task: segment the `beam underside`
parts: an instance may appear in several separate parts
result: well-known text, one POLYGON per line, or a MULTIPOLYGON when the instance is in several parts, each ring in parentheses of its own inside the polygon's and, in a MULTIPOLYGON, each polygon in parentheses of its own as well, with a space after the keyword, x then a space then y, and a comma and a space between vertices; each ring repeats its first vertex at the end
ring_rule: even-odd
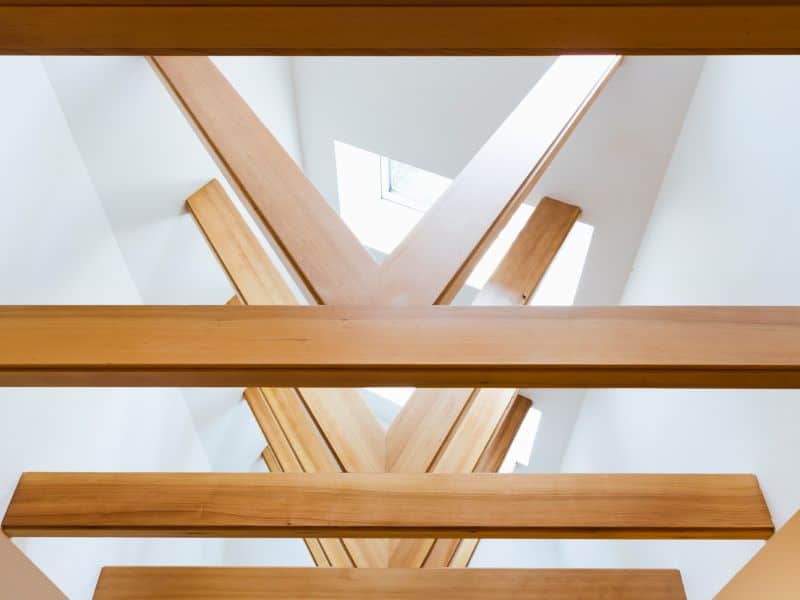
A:
POLYGON ((18 484, 1 527, 9 536, 153 537, 453 537, 651 539, 766 539, 773 533, 772 520, 754 475, 622 475, 360 474, 88 473, 24 473, 18 484))
POLYGON ((526 600, 552 599, 617 600, 686 600, 680 574, 673 570, 567 570, 441 569, 422 572, 411 569, 359 569, 355 570, 283 568, 199 568, 107 567, 101 572, 94 600, 128 600, 133 597, 169 600, 193 600, 201 596, 208 600, 235 597, 241 600, 269 599, 294 600, 319 599, 334 600, 383 599, 408 600, 428 597, 440 600, 483 600, 487 598, 526 600))

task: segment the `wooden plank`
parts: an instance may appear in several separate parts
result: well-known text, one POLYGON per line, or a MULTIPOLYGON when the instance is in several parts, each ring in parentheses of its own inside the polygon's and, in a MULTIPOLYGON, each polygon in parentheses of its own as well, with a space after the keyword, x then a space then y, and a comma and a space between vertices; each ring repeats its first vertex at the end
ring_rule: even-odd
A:
MULTIPOLYGON (((320 303, 355 303, 366 283, 372 281, 377 265, 356 238, 247 104, 208 58, 171 56, 154 58, 153 64, 218 162, 245 205, 268 236, 275 244, 313 298, 320 303)), ((206 196, 220 193, 212 184, 212 189, 204 191, 206 196)))
MULTIPOLYGON (((500 422, 480 457, 473 471, 491 473, 498 472, 532 404, 531 400, 521 395, 517 395, 503 416, 500 422)), ((423 566, 427 568, 441 568, 449 566, 455 568, 466 568, 480 540, 472 538, 463 540, 445 539, 436 540, 425 558, 423 566)))
MULTIPOLYGON (((212 181, 187 199, 187 206, 193 215, 243 303, 249 305, 294 305, 299 304, 292 291, 239 212, 218 182, 212 181)), ((291 393, 287 391, 280 392, 285 400, 298 404, 294 411, 308 412, 315 422, 310 427, 318 427, 343 470, 358 472, 379 472, 384 470, 385 464, 384 430, 357 390, 337 389, 326 390, 308 389, 291 393)))
POLYGON ((60 591, 34 563, 0 531, 0 597, 10 599, 20 599, 29 598, 39 600, 68 600, 67 596, 60 591))
POLYGON ((798 511, 732 579, 715 598, 715 600, 749 600, 755 598, 768 598, 772 600, 794 600, 800 596, 800 571, 798 567, 798 558, 800 554, 800 513, 798 511))
POLYGON ((434 307, 374 309, 334 307, 32 306, 0 308, 0 325, 5 341, 0 347, 0 386, 180 386, 284 385, 352 387, 374 385, 449 387, 469 386, 564 387, 664 387, 765 388, 800 387, 800 308, 796 307, 434 307))
POLYGON ((367 569, 350 570, 290 568, 182 567, 106 567, 101 572, 93 600, 129 600, 146 598, 156 600, 219 600, 231 598, 255 600, 271 599, 292 600, 320 599, 333 600, 383 599, 408 600, 430 597, 439 600, 484 600, 488 598, 526 600, 573 600, 577 598, 584 600, 642 600, 686 600, 679 571, 669 570, 568 570, 479 569, 459 570, 367 569))
POLYGON ((376 0, 365 3, 354 0, 239 0, 235 5, 221 0, 131 0, 127 2, 92 0, 7 0, 0 5, 0 52, 8 54, 154 54, 413 55, 560 54, 577 53, 664 54, 799 53, 800 9, 789 0, 502 0, 376 0))
POLYGON ((373 303, 386 305, 447 304, 456 296, 471 271, 522 202, 526 200, 534 186, 611 77, 620 63, 620 57, 562 57, 555 62, 412 230, 385 261, 378 273, 379 284, 373 288, 373 303), (448 251, 440 251, 443 243, 448 251))
POLYGON ((602 475, 392 474, 130 473, 23 473, 1 526, 8 536, 59 536, 106 537, 112 536, 309 537, 465 537, 651 539, 766 539, 772 534, 772 522, 755 476, 747 475, 602 475))

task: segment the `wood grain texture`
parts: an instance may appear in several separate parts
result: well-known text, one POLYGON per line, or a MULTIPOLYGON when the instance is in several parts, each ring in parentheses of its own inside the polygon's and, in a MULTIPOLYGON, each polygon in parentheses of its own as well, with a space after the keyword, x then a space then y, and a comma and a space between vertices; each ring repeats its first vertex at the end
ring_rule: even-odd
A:
POLYGON ((130 536, 288 537, 458 537, 658 539, 767 539, 773 532, 771 519, 756 478, 750 475, 639 475, 355 474, 106 473, 23 473, 1 526, 8 536, 78 536, 87 537, 130 536))
POLYGON ((732 579, 715 598, 715 600, 748 600, 756 598, 768 598, 772 600, 794 600, 800 597, 800 569, 798 569, 798 560, 800 556, 800 513, 798 511, 732 579))
MULTIPOLYGON (((505 413, 480 457, 473 471, 491 473, 498 472, 532 404, 531 400, 521 395, 517 395, 505 413)), ((455 568, 466 568, 480 540, 472 538, 463 540, 447 539, 436 540, 425 558, 423 566, 427 568, 441 568, 449 566, 455 568)))
POLYGON ((95 0, 9 0, 0 4, 0 54, 192 54, 377 55, 564 54, 575 53, 662 54, 799 53, 800 7, 786 0, 615 0, 601 1, 571 0, 477 0, 403 0, 359 2, 352 0, 318 1, 238 0, 235 6, 221 0, 141 0, 102 2, 95 0))
POLYGON ((220 600, 234 598, 241 600, 279 599, 284 600, 348 600, 371 599, 417 600, 424 597, 440 600, 484 600, 488 599, 543 600, 643 600, 686 600, 679 571, 669 570, 599 570, 447 569, 422 571, 410 569, 360 569, 354 570, 290 568, 239 568, 145 567, 106 567, 101 572, 93 600, 220 600))
POLYGON ((250 385, 344 387, 383 385, 437 387, 663 387, 758 388, 800 387, 800 308, 792 307, 442 307, 380 309, 328 307, 39 306, 16 307, 0 307, 0 325, 5 341, 0 347, 0 386, 223 386, 250 385))
POLYGON ((556 61, 466 166, 449 187, 384 262, 378 272, 378 284, 373 288, 372 303, 390 305, 412 305, 447 304, 456 296, 471 271, 522 202, 526 200, 534 186, 618 67, 619 57, 564 57, 556 61))
POLYGON ((68 600, 67 596, 61 592, 55 584, 18 548, 0 531, 0 598, 9 599, 68 600))
POLYGON ((154 57, 153 64, 204 141, 257 223, 275 244, 314 299, 320 303, 353 303, 359 296, 364 285, 372 280, 377 266, 360 243, 303 173, 299 167, 215 66, 208 57, 154 57))
MULTIPOLYGON (((211 181, 187 200, 187 205, 243 303, 249 305, 297 305, 298 301, 287 283, 235 206, 217 181, 211 181)), ((322 390, 310 389, 306 390, 273 392, 281 395, 285 401, 297 403, 294 412, 308 413, 314 422, 307 427, 317 427, 344 470, 358 472, 379 472, 384 470, 385 462, 384 430, 357 390, 341 389, 322 390)))
MULTIPOLYGON (((578 207, 550 198, 543 198, 538 204, 485 286, 476 297, 475 305, 526 305, 581 212, 578 207)), ((435 391, 416 390, 387 430, 387 464, 390 470, 397 472, 417 472, 430 470, 460 418, 477 392, 473 388, 435 391)), ((492 431, 497 423, 486 423, 492 431)))

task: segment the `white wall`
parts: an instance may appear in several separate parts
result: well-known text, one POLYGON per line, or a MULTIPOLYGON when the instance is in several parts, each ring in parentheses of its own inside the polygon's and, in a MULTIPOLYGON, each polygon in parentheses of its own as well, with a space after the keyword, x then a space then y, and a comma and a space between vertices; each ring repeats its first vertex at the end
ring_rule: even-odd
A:
MULTIPOLYGON (((0 80, 10 82, 0 96, 0 158, 4 191, 0 199, 0 304, 117 303, 136 304, 142 302, 49 81, 39 58, 5 58, 0 59, 0 80)), ((1 389, 0 394, 0 511, 4 512, 22 470, 207 470, 208 462, 180 392, 165 390, 79 389, 1 389)), ((118 563, 135 564, 154 562, 202 564, 220 558, 222 549, 215 541, 109 540, 19 540, 20 547, 73 599, 90 598, 101 565, 118 563)))
MULTIPOLYGON (((623 298, 624 304, 800 304, 800 245, 797 158, 800 153, 800 59, 796 58, 708 58, 623 298)), ((756 472, 778 527, 800 506, 800 478, 796 475, 800 441, 796 428, 800 418, 800 391, 673 390, 603 390, 588 393, 563 464, 564 471, 615 472, 756 472)), ((690 599, 709 599, 760 546, 760 542, 624 542, 600 544, 571 542, 562 544, 565 564, 680 567, 690 599)))

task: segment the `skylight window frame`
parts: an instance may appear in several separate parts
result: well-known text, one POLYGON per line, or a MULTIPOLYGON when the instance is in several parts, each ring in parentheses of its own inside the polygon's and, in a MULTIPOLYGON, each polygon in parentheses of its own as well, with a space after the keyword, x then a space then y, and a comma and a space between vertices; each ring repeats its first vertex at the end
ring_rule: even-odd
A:
MULTIPOLYGON (((424 213, 437 201, 435 200, 429 203, 425 203, 396 191, 392 189, 391 180, 391 163, 396 161, 388 157, 380 155, 380 172, 381 194, 382 199, 405 207, 419 212, 424 213)), ((422 170, 412 165, 406 165, 412 168, 422 170)))

